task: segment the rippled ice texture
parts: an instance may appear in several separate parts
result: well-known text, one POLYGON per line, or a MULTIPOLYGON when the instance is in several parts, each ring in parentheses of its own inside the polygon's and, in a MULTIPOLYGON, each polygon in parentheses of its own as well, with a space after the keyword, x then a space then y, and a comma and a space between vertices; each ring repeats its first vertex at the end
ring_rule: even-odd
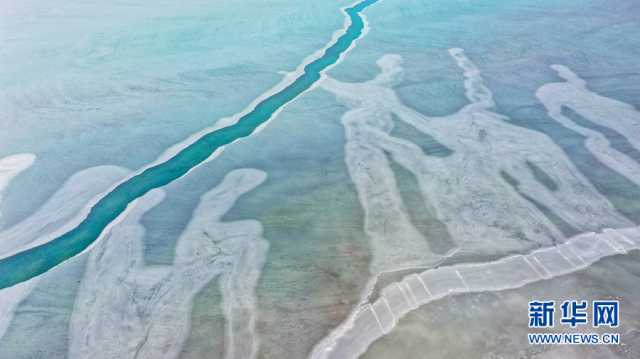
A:
MULTIPOLYGON (((408 358, 639 358, 640 302, 637 226, 640 222, 640 8, 636 1, 461 1, 384 0, 365 11, 371 30, 317 88, 293 102, 261 132, 229 147, 218 157, 171 184, 140 199, 90 250, 37 278, 0 291, 0 358, 288 358, 323 357, 408 358), (530 299, 613 298, 622 300, 622 347, 543 348, 526 345, 527 303, 530 299)), ((172 144, 244 108, 329 41, 345 20, 339 9, 348 1, 185 1, 55 2, 8 0, 0 6, 0 259, 26 246, 46 241, 78 221, 87 204, 131 172, 151 162, 172 144)))

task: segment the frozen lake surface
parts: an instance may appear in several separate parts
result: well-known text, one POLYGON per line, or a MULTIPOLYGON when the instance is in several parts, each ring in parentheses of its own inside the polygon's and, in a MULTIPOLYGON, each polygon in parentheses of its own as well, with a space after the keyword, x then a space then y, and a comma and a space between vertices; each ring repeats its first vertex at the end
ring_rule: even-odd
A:
POLYGON ((419 0, 295 1, 76 2, 6 1, 0 7, 0 298, 0 358, 452 358, 640 358, 640 134, 640 6, 634 1, 425 1, 419 0), (621 303, 621 346, 537 346, 527 344, 529 300, 614 299, 621 303))

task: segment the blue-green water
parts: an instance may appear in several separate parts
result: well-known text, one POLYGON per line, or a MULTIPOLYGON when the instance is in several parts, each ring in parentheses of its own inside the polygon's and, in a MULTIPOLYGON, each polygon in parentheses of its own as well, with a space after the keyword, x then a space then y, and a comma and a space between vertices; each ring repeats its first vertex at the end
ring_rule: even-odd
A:
POLYGON ((251 135, 259 126, 272 117, 274 113, 308 89, 321 78, 321 73, 339 60, 340 56, 362 35, 365 25, 360 13, 378 0, 364 0, 344 10, 352 21, 344 34, 317 59, 305 66, 303 74, 287 87, 261 102, 250 112, 244 116, 235 124, 207 134, 164 163, 151 167, 121 184, 96 203, 87 216, 79 225, 65 234, 43 245, 32 248, 0 261, 0 288, 6 288, 34 277, 46 271, 81 252, 97 239, 108 224, 117 218, 131 202, 153 189, 161 187, 179 178, 211 156, 217 149, 236 140, 251 135))

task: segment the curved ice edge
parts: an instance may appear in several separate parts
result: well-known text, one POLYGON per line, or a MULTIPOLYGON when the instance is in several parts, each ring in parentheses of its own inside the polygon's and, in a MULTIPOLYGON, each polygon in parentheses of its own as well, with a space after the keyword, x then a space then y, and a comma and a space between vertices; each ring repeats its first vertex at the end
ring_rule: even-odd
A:
MULTIPOLYGON (((326 72, 341 63, 347 54, 355 47, 358 40, 367 35, 370 28, 366 17, 362 12, 366 7, 382 0, 358 0, 339 9, 345 16, 343 28, 334 32, 330 41, 321 49, 304 59, 297 69, 284 77, 282 81, 269 90, 259 96, 240 112, 232 116, 218 120, 214 126, 204 129, 190 136, 186 139, 168 148, 153 162, 132 173, 121 181, 117 182, 107 191, 93 200, 87 205, 82 221, 89 218, 90 210, 121 185, 151 169, 170 161, 182 151, 193 145, 207 135, 224 128, 230 127, 238 123, 241 118, 255 110, 258 104, 286 89, 305 74, 305 67, 322 58, 328 49, 337 44, 341 37, 348 34, 349 29, 353 22, 348 10, 357 7, 363 7, 357 11, 358 18, 362 21, 362 28, 359 35, 351 42, 347 48, 338 55, 338 59, 333 63, 327 65, 318 72, 319 78, 308 87, 290 100, 280 106, 263 122, 253 129, 249 135, 234 139, 230 142, 217 148, 204 160, 192 166, 184 173, 171 181, 177 180, 187 175, 195 169, 217 157, 227 146, 257 134, 269 124, 287 105, 314 88, 326 77, 326 72)), ((58 263, 32 274, 27 278, 18 281, 0 282, 0 289, 14 286, 46 272, 59 265, 69 259, 86 252, 86 247, 58 263)), ((25 247, 22 252, 0 258, 0 263, 14 255, 19 255, 26 251, 33 250, 38 246, 25 247)), ((106 232, 108 228, 103 228, 99 237, 106 232)), ((123 216, 121 212, 113 221, 123 216)), ((128 203, 128 208, 135 199, 128 203)))
POLYGON ((22 153, 18 154, 10 155, 6 157, 0 158, 0 191, 4 190, 8 185, 13 178, 23 171, 30 167, 34 162, 36 158, 36 155, 31 153, 22 153))
MULTIPOLYGON (((17 176, 22 172, 32 166, 36 158, 36 154, 26 153, 21 153, 8 156, 0 159, 0 203, 2 200, 3 193, 16 176, 17 176)), ((0 210, 0 220, 2 217, 2 213, 0 210)))
POLYGON ((498 291, 518 288, 531 283, 549 279, 581 270, 603 258, 640 249, 640 226, 620 229, 605 229, 600 233, 591 232, 572 237, 560 245, 538 249, 526 255, 512 255, 492 262, 463 264, 441 267, 406 276, 401 281, 393 283, 383 289, 379 298, 372 303, 366 302, 353 311, 349 318, 316 346, 309 357, 313 359, 337 358, 341 359, 356 358, 363 354, 374 341, 388 333, 394 328, 400 318, 409 312, 430 302, 455 294, 475 292, 498 291))

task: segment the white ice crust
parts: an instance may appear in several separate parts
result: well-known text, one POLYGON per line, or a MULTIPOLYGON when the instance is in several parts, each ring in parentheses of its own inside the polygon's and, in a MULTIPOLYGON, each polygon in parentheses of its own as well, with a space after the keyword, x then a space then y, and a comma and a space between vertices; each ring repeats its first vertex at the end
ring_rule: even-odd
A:
POLYGON ((592 231, 610 227, 625 227, 633 224, 617 212, 607 198, 598 192, 552 140, 542 133, 510 124, 504 116, 496 113, 492 93, 484 84, 479 70, 465 55, 461 49, 450 49, 450 54, 464 73, 466 94, 470 104, 452 115, 441 117, 429 117, 421 114, 402 103, 392 87, 402 78, 402 58, 397 55, 385 55, 377 62, 382 72, 375 79, 361 83, 344 83, 328 77, 321 84, 322 88, 334 94, 350 108, 341 119, 346 131, 346 162, 365 214, 365 229, 373 248, 372 274, 411 267, 433 265, 443 258, 430 251, 428 242, 411 222, 399 193, 389 161, 393 160, 416 177, 426 205, 433 208, 437 218, 444 223, 456 244, 451 250, 495 255, 521 249, 525 240, 541 245, 549 245, 564 237, 561 231, 526 195, 550 209, 572 227, 584 231, 592 231), (427 156, 415 143, 390 135, 394 125, 393 115, 420 132, 429 135, 454 152, 448 157, 427 156), (538 180, 530 167, 531 163, 544 171, 557 186, 551 190, 538 180), (505 175, 518 182, 515 186, 505 179, 505 175))
POLYGON ((608 167, 617 172, 636 184, 640 186, 640 165, 626 154, 611 147, 609 140, 599 132, 575 122, 563 113, 563 107, 569 108, 589 121, 613 130, 625 137, 636 150, 640 150, 640 112, 630 105, 619 101, 596 94, 588 89, 585 81, 567 67, 560 65, 552 65, 551 67, 565 81, 543 85, 536 93, 537 97, 545 106, 550 117, 562 125, 585 136, 585 145, 595 157, 608 167))
MULTIPOLYGON (((402 76, 402 59, 396 55, 385 55, 378 62, 382 74, 370 81, 359 83, 344 83, 328 77, 321 87, 333 93, 350 108, 342 118, 346 133, 346 162, 365 212, 365 229, 372 245, 373 257, 371 268, 374 275, 399 268, 429 266, 437 257, 412 224, 404 207, 389 162, 390 158, 413 174, 418 182, 426 204, 433 207, 438 219, 444 223, 456 243, 456 250, 477 253, 497 254, 529 247, 521 245, 524 239, 544 246, 526 255, 507 256, 492 262, 444 266, 415 273, 385 287, 374 301, 368 300, 370 291, 346 320, 315 346, 310 359, 346 359, 359 357, 376 340, 391 331, 401 317, 420 306, 453 294, 505 290, 578 271, 603 258, 640 249, 640 229, 616 211, 610 202, 594 188, 553 141, 539 132, 509 124, 504 117, 494 112, 495 105, 491 91, 484 85, 480 71, 465 55, 463 49, 450 49, 450 54, 464 73, 466 94, 470 104, 452 115, 441 117, 428 117, 402 104, 392 87, 402 76), (453 153, 446 157, 427 156, 415 143, 391 135, 394 113, 399 119, 451 149, 453 153), (565 239, 560 229, 553 223, 526 196, 551 209, 566 223, 587 233, 565 239), (555 183, 555 188, 550 188, 539 181, 526 163, 536 165, 555 183)), ((575 125, 561 114, 560 106, 568 106, 594 122, 608 119, 605 125, 629 135, 632 145, 639 143, 638 114, 631 106, 587 92, 584 81, 564 67, 553 66, 568 82, 543 86, 537 94, 555 120, 587 136, 595 145, 590 147, 604 163, 628 177, 638 181, 637 163, 613 151, 599 133, 575 125)))
POLYGON ((219 276, 223 301, 222 305, 226 321, 225 358, 255 358, 258 345, 255 329, 255 287, 266 257, 268 242, 262 238, 262 227, 258 221, 249 220, 222 222, 221 218, 235 203, 240 196, 256 187, 266 179, 266 173, 253 169, 243 169, 230 172, 218 186, 203 196, 191 220, 177 242, 174 263, 170 265, 145 265, 143 255, 144 228, 140 223, 140 218, 164 198, 162 190, 154 190, 145 195, 122 222, 116 225, 91 251, 86 272, 77 296, 71 320, 69 354, 70 358, 178 358, 189 333, 193 298, 209 282, 219 276))

